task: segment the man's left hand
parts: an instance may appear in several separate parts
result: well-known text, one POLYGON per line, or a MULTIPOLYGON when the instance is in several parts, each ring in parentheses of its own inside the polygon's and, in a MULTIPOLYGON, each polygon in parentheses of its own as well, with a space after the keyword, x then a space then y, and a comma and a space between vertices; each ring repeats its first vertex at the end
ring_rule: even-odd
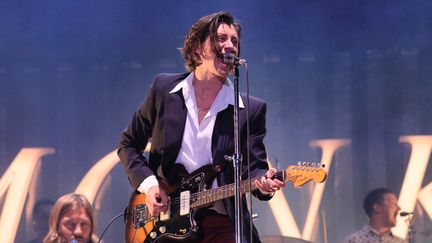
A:
POLYGON ((254 182, 256 186, 262 193, 267 194, 271 194, 280 189, 285 187, 285 183, 277 179, 270 179, 276 174, 277 170, 273 168, 270 168, 267 172, 265 176, 262 177, 254 182))

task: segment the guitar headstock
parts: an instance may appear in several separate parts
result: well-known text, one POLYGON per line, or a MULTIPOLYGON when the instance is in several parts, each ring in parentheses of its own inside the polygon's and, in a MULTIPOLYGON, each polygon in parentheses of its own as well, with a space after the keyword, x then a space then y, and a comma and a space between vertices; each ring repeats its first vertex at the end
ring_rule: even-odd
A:
POLYGON ((327 172, 323 169, 324 165, 320 163, 298 162, 297 166, 289 166, 286 170, 286 180, 293 182, 295 188, 300 187, 312 180, 313 180, 317 183, 321 183, 325 181, 327 177, 327 172))

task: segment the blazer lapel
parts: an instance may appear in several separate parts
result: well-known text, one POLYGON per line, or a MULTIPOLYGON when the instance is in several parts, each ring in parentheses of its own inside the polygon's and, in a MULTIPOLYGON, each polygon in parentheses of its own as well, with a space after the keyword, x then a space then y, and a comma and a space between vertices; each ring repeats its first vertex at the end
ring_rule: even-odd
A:
POLYGON ((226 163, 229 163, 229 161, 226 161, 224 157, 226 155, 233 155, 227 153, 233 153, 233 126, 234 128, 233 119, 233 106, 230 105, 224 110, 218 113, 216 120, 215 125, 212 136, 212 145, 213 163, 215 166, 219 165, 222 171, 225 167, 226 163))
POLYGON ((165 100, 164 124, 165 132, 165 148, 162 166, 163 171, 165 176, 169 179, 174 179, 175 174, 179 173, 178 168, 173 169, 172 166, 176 167, 175 160, 179 152, 181 147, 185 124, 186 121, 187 109, 184 103, 184 99, 181 90, 176 92, 168 95, 165 100))

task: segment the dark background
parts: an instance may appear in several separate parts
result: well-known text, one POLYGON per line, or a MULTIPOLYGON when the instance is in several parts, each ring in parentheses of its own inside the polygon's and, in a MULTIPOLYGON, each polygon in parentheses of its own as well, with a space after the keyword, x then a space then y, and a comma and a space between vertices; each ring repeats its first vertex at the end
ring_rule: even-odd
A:
MULTIPOLYGON (((409 146, 399 143, 399 137, 405 135, 432 135, 431 95, 432 91, 432 4, 423 0, 408 1, 398 0, 346 0, 192 1, 188 0, 140 1, 113 1, 2 0, 0 4, 0 173, 4 172, 22 147, 54 147, 57 153, 43 158, 39 198, 54 198, 74 190, 81 179, 94 163, 116 148, 120 133, 145 95, 153 76, 160 72, 184 72, 183 61, 177 50, 191 24, 203 15, 222 10, 231 11, 242 25, 242 56, 248 60, 251 94, 262 98, 268 102, 266 142, 270 158, 284 168, 298 161, 318 161, 321 152, 308 146, 310 140, 333 138, 351 139, 352 144, 337 153, 330 172, 321 208, 326 213, 328 242, 341 242, 344 237, 362 226, 367 220, 360 206, 364 194, 374 187, 385 186, 399 193, 410 152, 409 146)), ((126 207, 131 190, 121 166, 117 165, 111 173, 104 203, 98 211, 99 233, 103 230, 111 218, 126 207)), ((302 231, 309 203, 309 186, 293 190, 289 184, 285 192, 302 231)), ((260 202, 254 204, 261 218, 256 222, 261 235, 280 234, 267 204, 260 202)), ((106 243, 123 241, 123 223, 118 219, 104 238, 106 243)), ((424 215, 416 220, 419 232, 432 226, 431 219, 424 215)), ((15 242, 24 242, 34 236, 21 225, 15 242)), ((429 165, 423 186, 432 180, 432 173, 429 165)), ((322 228, 319 224, 316 242, 322 242, 322 228)), ((428 242, 432 239, 418 234, 417 242, 428 242)), ((241 83, 245 91, 244 68, 241 83)))

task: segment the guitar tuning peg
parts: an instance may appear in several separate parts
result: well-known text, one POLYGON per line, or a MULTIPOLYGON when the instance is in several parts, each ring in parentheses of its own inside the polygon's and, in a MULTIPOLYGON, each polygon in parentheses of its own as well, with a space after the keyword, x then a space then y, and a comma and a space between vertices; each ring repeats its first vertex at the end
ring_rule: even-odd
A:
POLYGON ((301 161, 298 161, 297 164, 299 167, 301 165, 301 161))
POLYGON ((310 167, 311 163, 309 162, 307 162, 307 166, 310 167))
POLYGON ((317 167, 317 163, 312 163, 312 167, 317 167))
POLYGON ((305 162, 303 162, 302 165, 304 166, 308 163, 305 162))

